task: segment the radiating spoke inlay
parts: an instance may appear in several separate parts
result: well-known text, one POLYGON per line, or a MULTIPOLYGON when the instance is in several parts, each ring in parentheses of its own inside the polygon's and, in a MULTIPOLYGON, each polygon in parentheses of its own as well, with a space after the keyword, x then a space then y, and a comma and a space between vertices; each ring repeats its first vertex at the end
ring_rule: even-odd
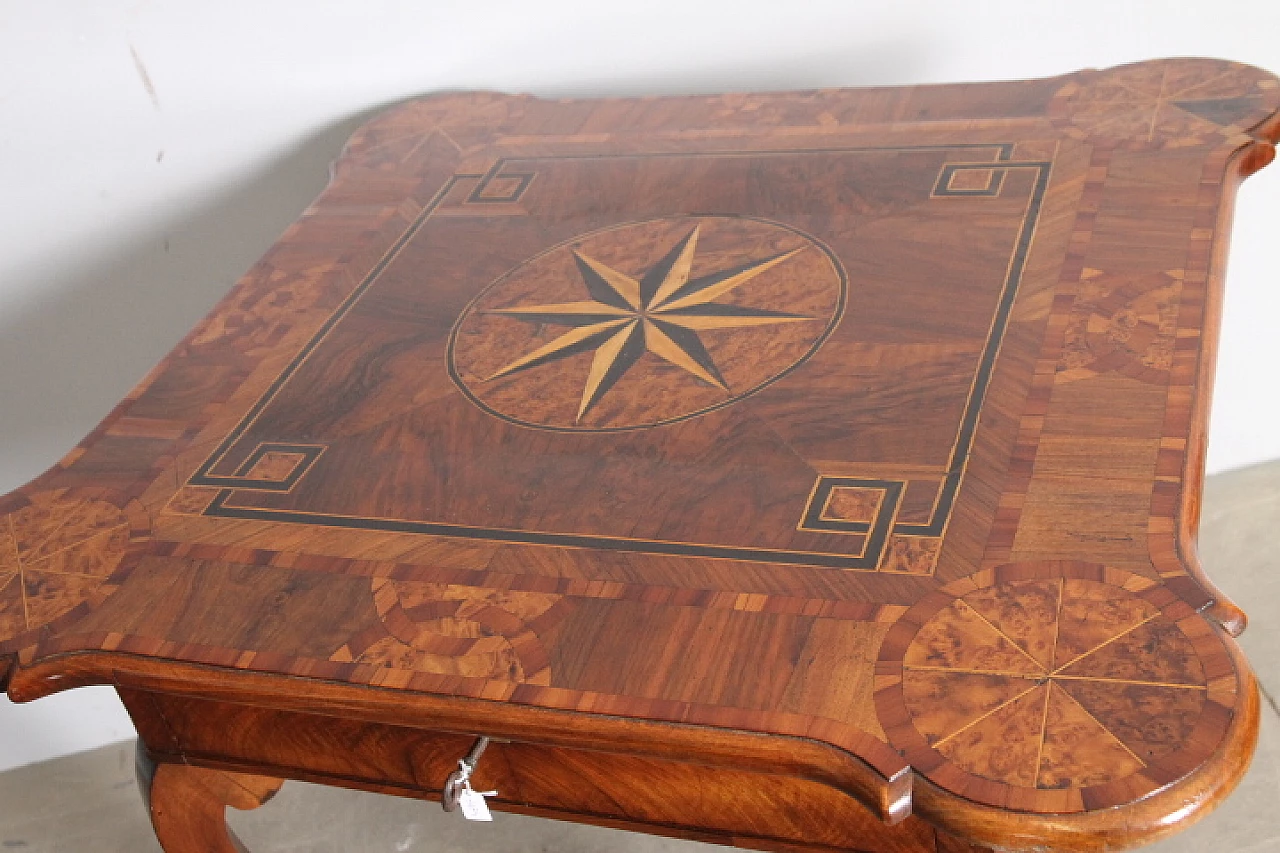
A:
POLYGON ((958 599, 922 626, 903 660, 904 687, 910 689, 909 707, 919 730, 949 760, 972 773, 1019 787, 1088 786, 1138 770, 1176 745, 1167 734, 1167 721, 1146 728, 1136 723, 1149 708, 1195 709, 1208 693, 1208 683, 1189 643, 1178 627, 1146 601, 1098 582, 1060 579, 1051 584, 1044 581, 1014 581, 979 590, 958 599), (952 701, 954 710, 941 714, 928 711, 928 701, 952 701), (1026 698, 1039 689, 1033 714, 1026 698))
POLYGON ((100 500, 69 498, 60 490, 36 493, 29 505, 0 517, 0 634, 13 634, 42 627, 92 596, 113 572, 131 538, 130 522, 115 506, 100 500))
POLYGON ((729 394, 729 385, 698 332, 739 329, 815 320, 812 316, 715 301, 806 250, 802 247, 691 279, 701 225, 693 228, 637 279, 575 249, 572 254, 590 300, 517 306, 481 312, 523 322, 569 327, 569 331, 505 364, 486 378, 490 381, 593 350, 594 354, 578 407, 577 423, 589 412, 646 352, 680 369, 697 380, 729 394))

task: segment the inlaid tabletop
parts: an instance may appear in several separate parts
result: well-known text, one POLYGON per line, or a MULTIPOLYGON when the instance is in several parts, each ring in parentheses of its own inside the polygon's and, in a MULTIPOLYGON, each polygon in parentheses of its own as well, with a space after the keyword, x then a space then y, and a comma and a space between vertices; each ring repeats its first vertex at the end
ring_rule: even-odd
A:
MULTIPOLYGON (((176 684, 251 674, 343 686, 349 704, 389 690, 407 707, 429 699, 468 708, 555 710, 591 719, 604 749, 628 722, 647 721, 805 743, 854 760, 844 789, 894 821, 911 811, 974 839, 1017 812, 1019 839, 1073 845, 1087 831, 1158 831, 1188 803, 1216 802, 1242 774, 1258 727, 1254 681, 1233 640, 1245 617, 1203 577, 1194 548, 1226 233, 1235 184, 1274 156, 1280 80, 1232 62, 1163 60, 1020 83, 697 97, 552 101, 493 94, 444 95, 407 102, 360 128, 336 163, 330 186, 202 323, 61 464, 0 502, 0 665, 17 700, 134 671, 176 684)), ((795 774, 841 786, 798 751, 795 774)))

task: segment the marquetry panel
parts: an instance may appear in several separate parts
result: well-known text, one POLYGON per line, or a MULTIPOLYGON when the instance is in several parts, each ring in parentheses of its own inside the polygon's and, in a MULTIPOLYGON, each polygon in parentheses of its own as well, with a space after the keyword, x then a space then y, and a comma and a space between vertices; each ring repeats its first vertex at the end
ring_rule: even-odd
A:
POLYGON ((9 513, 0 514, 0 627, 0 649, 36 638, 38 629, 67 622, 108 597, 128 573, 116 571, 126 556, 140 552, 149 535, 149 520, 136 504, 120 508, 117 496, 65 489, 34 493, 9 513))
POLYGON ((333 654, 330 660, 358 662, 392 670, 444 673, 471 677, 546 684, 550 680, 549 658, 531 624, 544 630, 555 622, 544 617, 561 600, 561 595, 387 580, 375 577, 372 590, 384 632, 369 631, 357 636, 333 654))
POLYGON ((984 802, 1046 812, 1075 811, 1123 802, 1137 792, 1153 792, 1207 756, 1228 727, 1233 694, 1211 694, 1208 672, 1222 672, 1228 654, 1200 617, 1152 580, 1095 564, 1011 564, 941 589, 956 597, 931 596, 906 612, 881 648, 877 673, 887 680, 875 696, 890 741, 931 778, 984 802))
MULTIPOLYGON (((280 773, 377 786, 387 726, 517 734, 510 761, 535 761, 555 738, 581 736, 625 766, 713 786, 716 768, 727 775, 698 815, 717 839, 773 845, 805 834, 788 808, 760 820, 733 805, 732 780, 785 778, 900 821, 911 808, 982 843, 1061 849, 1146 841, 1222 798, 1243 772, 1258 724, 1252 678, 1230 637, 1245 621, 1194 562, 1194 540, 1229 204, 1236 181, 1270 161, 1280 129, 1280 81, 1260 70, 1212 60, 1167 60, 1016 83, 594 101, 457 93, 409 101, 359 128, 334 167, 331 184, 228 295, 93 433, 38 481, 0 500, 0 676, 18 699, 82 682, 160 679, 167 691, 225 699, 187 708, 203 761, 269 762, 280 773), (357 755, 313 754, 286 740, 264 746, 258 709, 349 720, 357 755)), ((635 814, 557 787, 539 807, 549 814, 671 828, 678 810, 663 801, 635 814)), ((927 831, 901 848, 962 844, 927 831)), ((581 768, 607 778, 607 760, 581 768)))

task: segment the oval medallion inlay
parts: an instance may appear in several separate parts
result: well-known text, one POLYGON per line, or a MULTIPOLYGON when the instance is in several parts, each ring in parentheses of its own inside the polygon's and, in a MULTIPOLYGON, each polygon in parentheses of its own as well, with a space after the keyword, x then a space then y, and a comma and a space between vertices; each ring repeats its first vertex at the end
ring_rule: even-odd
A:
POLYGON ((751 395, 791 371, 817 351, 838 320, 845 303, 845 276, 831 253, 816 240, 788 226, 744 217, 680 216, 626 224, 582 235, 532 258, 492 283, 463 313, 450 340, 450 371, 465 394, 491 414, 522 425, 563 430, 604 431, 658 426, 709 412, 751 395))

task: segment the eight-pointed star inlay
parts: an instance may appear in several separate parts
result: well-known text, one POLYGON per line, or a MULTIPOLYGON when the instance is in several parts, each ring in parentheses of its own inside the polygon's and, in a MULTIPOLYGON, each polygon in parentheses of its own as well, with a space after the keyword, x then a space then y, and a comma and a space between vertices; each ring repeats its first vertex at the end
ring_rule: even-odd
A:
POLYGON ((740 328, 812 320, 810 316, 714 301, 808 248, 802 247, 690 279, 700 226, 695 227, 637 279, 573 249, 572 253, 591 300, 491 309, 482 313, 509 317, 523 322, 568 326, 570 331, 505 365, 487 378, 486 382, 591 350, 595 350, 577 413, 578 422, 646 352, 652 353, 704 382, 728 392, 728 384, 701 339, 699 331, 740 328))

